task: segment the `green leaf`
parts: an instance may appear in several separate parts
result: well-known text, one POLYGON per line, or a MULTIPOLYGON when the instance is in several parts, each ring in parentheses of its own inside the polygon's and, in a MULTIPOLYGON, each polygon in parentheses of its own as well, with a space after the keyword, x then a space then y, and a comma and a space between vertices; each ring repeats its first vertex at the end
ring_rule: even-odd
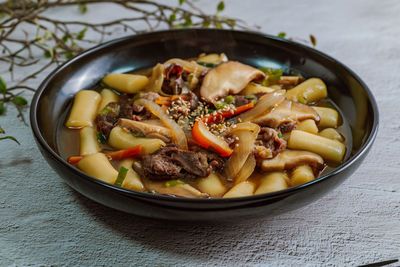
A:
POLYGON ((20 144, 16 138, 12 136, 4 136, 6 137, 1 137, 0 140, 10 139, 11 140, 15 142, 19 145, 20 145, 20 144))
POLYGON ((0 20, 1 20, 8 16, 9 15, 5 12, 1 12, 0 15, 0 20))
POLYGON ((311 42, 314 47, 316 46, 317 42, 315 36, 314 37, 311 33, 309 36, 311 42))
POLYGON ((4 102, 1 101, 0 104, 0 115, 3 115, 4 114, 6 109, 4 105, 4 102))
POLYGON ((52 37, 52 32, 48 29, 46 29, 45 34, 43 36, 44 39, 51 39, 52 37))
POLYGON ((165 183, 166 188, 167 187, 170 187, 175 186, 181 184, 185 184, 184 182, 178 179, 174 180, 170 180, 165 183))
POLYGON ((48 50, 44 52, 44 57, 48 58, 52 58, 52 52, 48 50))
POLYGON ((87 30, 87 27, 86 27, 78 33, 76 37, 77 40, 82 40, 84 37, 87 30))
POLYGON ((278 138, 282 138, 283 136, 280 132, 277 134, 278 138))
POLYGON ((5 133, 4 129, 0 126, 0 134, 5 134, 5 133))
POLYGON ((72 52, 66 52, 68 53, 64 53, 66 54, 64 55, 67 60, 71 59, 72 57, 73 59, 73 55, 74 56, 72 52))
POLYGON ((236 24, 236 20, 234 19, 226 19, 226 23, 232 28, 234 28, 236 24))
POLYGON ((69 39, 69 36, 68 35, 64 35, 62 38, 62 40, 65 44, 69 39))
POLYGON ((4 94, 6 93, 7 85, 4 79, 0 76, 0 93, 4 94))
POLYGON ((114 184, 114 185, 118 186, 122 186, 123 183, 126 177, 128 170, 128 169, 122 166, 121 166, 119 170, 118 176, 114 184))
POLYGON ((184 22, 185 27, 189 27, 192 26, 192 21, 190 16, 189 16, 185 18, 185 24, 184 22))
POLYGON ((224 28, 223 27, 221 23, 217 22, 214 23, 215 28, 220 29, 224 28))
POLYGON ((173 22, 176 20, 176 14, 174 13, 172 13, 169 18, 170 21, 173 22))
POLYGON ((78 7, 78 9, 81 14, 85 14, 87 11, 87 6, 84 4, 79 4, 78 7))
POLYGON ((280 34, 279 32, 277 36, 284 39, 286 37, 286 33, 284 32, 280 32, 280 34))
POLYGON ((179 5, 182 5, 185 1, 186 0, 179 0, 179 5))
POLYGON ((15 105, 24 106, 28 104, 28 102, 25 98, 20 96, 17 96, 13 98, 12 97, 11 102, 15 104, 15 105))
POLYGON ((205 21, 202 23, 202 27, 204 28, 208 28, 210 26, 210 22, 209 21, 205 21))
POLYGON ((222 12, 224 10, 225 6, 224 1, 220 1, 217 7, 217 12, 222 12))

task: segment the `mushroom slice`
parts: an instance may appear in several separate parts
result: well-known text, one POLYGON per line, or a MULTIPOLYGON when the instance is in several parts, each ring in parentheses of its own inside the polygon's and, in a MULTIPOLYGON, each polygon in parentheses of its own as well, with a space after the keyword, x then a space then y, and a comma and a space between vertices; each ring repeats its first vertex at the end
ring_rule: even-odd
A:
POLYGON ((308 119, 312 119, 319 123, 320 118, 318 114, 312 107, 296 102, 291 101, 286 99, 277 106, 277 107, 270 112, 262 116, 255 119, 254 122, 262 126, 267 126, 272 128, 276 128, 280 125, 284 123, 292 122, 296 122, 308 119))
POLYGON ((265 77, 265 74, 259 70, 253 67, 234 61, 229 61, 219 65, 213 69, 208 72, 204 78, 202 85, 200 89, 200 93, 202 97, 211 102, 219 97, 223 96, 229 93, 236 94, 246 87, 247 84, 252 80, 265 77))
POLYGON ((205 198, 209 197, 209 195, 200 191, 197 189, 188 184, 178 184, 173 186, 167 187, 165 186, 165 182, 156 182, 148 180, 149 181, 145 181, 145 185, 148 190, 153 190, 160 194, 168 195, 172 195, 176 196, 194 198, 205 198))
POLYGON ((121 118, 123 119, 119 119, 118 124, 121 128, 125 128, 129 130, 130 131, 142 134, 146 137, 158 138, 165 142, 169 142, 172 140, 172 136, 171 132, 168 128, 144 122, 142 122, 121 118))
POLYGON ((309 165, 314 168, 321 170, 324 166, 324 162, 321 156, 317 154, 311 152, 305 151, 289 150, 285 150, 273 158, 264 160, 261 163, 261 169, 264 171, 281 171, 287 169, 291 169, 297 166, 304 165, 309 165))
POLYGON ((143 120, 140 122, 146 123, 152 125, 160 126, 165 128, 164 125, 161 120, 157 119, 151 119, 147 120, 143 120))

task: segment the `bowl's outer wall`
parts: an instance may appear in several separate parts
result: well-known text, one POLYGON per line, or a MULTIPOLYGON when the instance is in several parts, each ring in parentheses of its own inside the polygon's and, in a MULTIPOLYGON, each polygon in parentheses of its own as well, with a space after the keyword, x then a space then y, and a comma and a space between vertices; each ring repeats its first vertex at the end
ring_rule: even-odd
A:
POLYGON ((357 168, 369 149, 376 134, 378 115, 375 101, 367 88, 357 76, 338 62, 312 49, 300 45, 255 33, 217 30, 184 30, 182 31, 166 31, 128 37, 107 43, 84 53, 68 62, 51 74, 42 84, 35 95, 31 109, 31 124, 38 144, 43 155, 50 164, 69 185, 87 197, 112 208, 144 216, 171 219, 185 219, 190 220, 224 218, 235 216, 253 216, 257 214, 275 214, 294 209, 309 203, 338 185, 357 168), (125 72, 135 69, 149 67, 173 57, 187 58, 203 53, 224 52, 232 60, 237 60, 255 66, 264 66, 296 71, 308 77, 319 77, 327 83, 330 96, 340 108, 349 121, 353 131, 353 156, 348 163, 337 171, 300 187, 262 196, 232 199, 202 201, 186 199, 182 200, 169 197, 151 196, 114 187, 87 176, 61 159, 58 155, 57 136, 60 116, 62 117, 77 91, 94 87, 105 74, 112 72, 125 72))

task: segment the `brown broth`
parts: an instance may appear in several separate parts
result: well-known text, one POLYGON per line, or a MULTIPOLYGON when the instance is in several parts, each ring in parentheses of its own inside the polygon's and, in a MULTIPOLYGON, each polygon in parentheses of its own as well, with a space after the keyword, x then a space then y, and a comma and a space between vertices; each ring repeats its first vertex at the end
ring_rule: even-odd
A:
MULTIPOLYGON (((66 160, 70 157, 79 155, 79 129, 70 129, 64 126, 66 120, 72 106, 72 102, 69 107, 68 107, 60 120, 57 132, 57 148, 61 156, 66 160)), ((340 126, 336 129, 344 138, 344 144, 346 147, 346 151, 343 162, 348 159, 352 150, 352 138, 351 129, 347 120, 339 108, 331 99, 327 98, 319 101, 318 103, 310 104, 317 106, 334 108, 340 114, 340 126)), ((338 167, 341 163, 326 162, 325 160, 326 165, 324 169, 319 173, 318 177, 328 174, 338 167)), ((260 181, 260 176, 263 176, 260 170, 256 168, 252 175, 247 179, 256 185, 256 189, 260 181)), ((132 71, 129 73, 144 75, 149 77, 151 74, 152 68, 145 68, 132 71)), ((225 179, 221 179, 224 186, 229 189, 234 185, 233 181, 225 179)), ((200 178, 194 180, 182 179, 187 183, 196 188, 198 187, 197 184, 200 178)), ((142 181, 144 185, 152 183, 147 177, 141 177, 142 181)), ((107 145, 102 145, 103 151, 109 151, 113 149, 107 145)), ((112 165, 118 170, 119 161, 111 161, 112 165)), ((99 84, 93 90, 100 92, 102 88, 99 84)), ((284 170, 290 175, 291 170, 284 170)), ((323 130, 320 127, 319 130, 323 130)))
MULTIPOLYGON (((60 154, 66 161, 69 157, 79 155, 79 129, 70 129, 64 126, 68 113, 69 115, 70 108, 65 111, 65 112, 60 123, 58 131, 58 138, 57 142, 58 146, 58 150, 60 154)), ((341 125, 336 129, 344 138, 344 143, 346 147, 346 153, 344 159, 345 160, 349 157, 352 149, 352 138, 350 126, 340 110, 330 99, 326 99, 316 104, 316 106, 320 106, 329 107, 336 109, 339 113, 341 118, 341 125)), ((329 162, 327 162, 326 167, 320 172, 319 177, 327 174, 337 168, 340 164, 329 162)), ((252 182, 257 186, 259 185, 260 170, 256 170, 254 174, 248 180, 252 182)), ((231 188, 234 182, 223 179, 221 180, 226 188, 231 188)), ((198 180, 185 180, 185 182, 197 188, 197 184, 198 180)), ((143 184, 147 184, 151 181, 145 177, 141 177, 143 184)), ((106 145, 102 145, 103 150, 112 150, 112 148, 106 145)), ((111 161, 113 166, 117 168, 119 161, 111 161)), ((289 175, 290 171, 289 169, 288 173, 289 175)))

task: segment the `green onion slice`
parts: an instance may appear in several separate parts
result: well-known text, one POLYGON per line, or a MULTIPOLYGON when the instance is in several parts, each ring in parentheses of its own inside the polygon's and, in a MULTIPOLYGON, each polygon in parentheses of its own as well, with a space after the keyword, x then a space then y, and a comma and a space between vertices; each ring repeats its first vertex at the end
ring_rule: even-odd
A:
POLYGON ((235 98, 231 95, 229 95, 225 97, 224 102, 228 104, 230 104, 234 102, 235 100, 235 98))
POLYGON ((217 65, 213 63, 201 62, 198 61, 197 64, 210 68, 213 68, 217 66, 217 65))
POLYGON ((166 188, 167 187, 170 187, 175 186, 181 184, 185 184, 184 182, 178 179, 174 180, 170 180, 165 183, 166 188))
POLYGON ((105 136, 101 133, 99 133, 101 132, 97 133, 97 138, 99 143, 104 144, 106 144, 106 140, 105 136))
POLYGON ((114 185, 118 186, 122 186, 122 184, 124 181, 126 177, 128 170, 128 169, 122 166, 121 166, 119 170, 118 176, 114 184, 114 185))

